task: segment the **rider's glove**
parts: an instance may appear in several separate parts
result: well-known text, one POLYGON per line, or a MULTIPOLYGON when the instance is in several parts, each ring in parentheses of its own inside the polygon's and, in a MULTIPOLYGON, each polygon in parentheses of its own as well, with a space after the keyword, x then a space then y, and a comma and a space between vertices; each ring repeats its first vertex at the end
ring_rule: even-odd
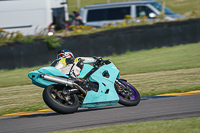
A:
POLYGON ((100 57, 93 56, 93 57, 96 61, 96 63, 100 63, 102 60, 102 58, 100 57))
POLYGON ((103 59, 100 57, 92 57, 97 61, 94 63, 94 67, 98 68, 98 67, 102 66, 103 62, 103 59))

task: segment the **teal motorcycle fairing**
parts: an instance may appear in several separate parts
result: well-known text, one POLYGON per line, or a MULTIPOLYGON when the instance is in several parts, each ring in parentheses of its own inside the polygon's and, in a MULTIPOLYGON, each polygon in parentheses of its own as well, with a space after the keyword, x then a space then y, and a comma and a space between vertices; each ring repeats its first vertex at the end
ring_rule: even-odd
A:
MULTIPOLYGON (((87 95, 85 97, 83 102, 82 103, 81 107, 86 107, 88 108, 106 106, 115 105, 118 103, 119 99, 117 92, 115 90, 114 85, 116 78, 119 78, 119 71, 114 64, 110 62, 110 63, 101 67, 91 75, 89 79, 91 82, 95 82, 99 84, 99 87, 98 92, 92 91, 87 91, 87 95), (103 73, 106 72, 107 72, 109 76, 104 76, 103 73)), ((32 83, 40 87, 45 88, 50 85, 54 84, 58 84, 57 83, 44 80, 39 76, 42 74, 46 74, 55 76, 64 77, 68 78, 68 76, 64 74, 54 67, 50 66, 48 67, 44 67, 38 70, 33 71, 28 74, 29 78, 32 79, 32 83)), ((93 67, 94 66, 92 66, 88 64, 84 64, 83 70, 81 72, 79 76, 79 78, 84 78, 86 74, 90 72, 93 67)))
POLYGON ((52 84, 56 84, 58 83, 47 81, 48 80, 44 80, 39 76, 42 74, 47 74, 57 76, 67 77, 68 76, 64 74, 54 67, 50 66, 41 68, 38 70, 33 71, 28 74, 28 76, 31 80, 32 78, 32 83, 40 87, 45 88, 48 86, 52 84))
POLYGON ((99 88, 98 92, 90 91, 88 91, 86 96, 83 102, 81 107, 89 107, 87 108, 97 107, 106 106, 115 105, 118 103, 119 99, 118 95, 114 87, 114 84, 116 79, 119 74, 119 71, 113 63, 109 63, 111 64, 105 65, 101 67, 90 76, 89 80, 92 82, 96 82, 99 84, 99 88), (109 77, 104 77, 103 74, 106 70, 109 74, 109 77))
MULTIPOLYGON (((70 77, 59 71, 59 70, 52 66, 47 66, 49 67, 45 67, 41 68, 38 70, 33 71, 28 74, 28 76, 32 81, 32 83, 40 87, 45 88, 50 85, 52 84, 56 84, 58 83, 47 81, 48 80, 44 80, 41 78, 40 77, 41 74, 46 74, 56 76, 69 78, 67 77, 70 77)), ((84 67, 79 76, 79 78, 83 78, 93 67, 92 66, 88 64, 84 64, 84 67)))

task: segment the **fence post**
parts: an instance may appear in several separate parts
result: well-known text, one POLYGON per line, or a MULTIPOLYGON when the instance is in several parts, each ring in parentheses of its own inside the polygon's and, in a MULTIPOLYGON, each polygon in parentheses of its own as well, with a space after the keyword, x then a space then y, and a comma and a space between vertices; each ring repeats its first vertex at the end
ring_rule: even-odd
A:
POLYGON ((80 7, 80 0, 77 0, 77 9, 81 8, 80 7))
POLYGON ((161 11, 164 15, 165 13, 165 0, 162 0, 162 9, 161 11))

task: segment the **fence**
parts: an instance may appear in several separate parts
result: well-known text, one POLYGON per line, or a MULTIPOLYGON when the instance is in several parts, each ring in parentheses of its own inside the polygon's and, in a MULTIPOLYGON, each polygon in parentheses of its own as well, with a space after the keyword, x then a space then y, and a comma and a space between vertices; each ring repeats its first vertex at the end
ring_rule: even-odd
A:
POLYGON ((49 49, 43 40, 37 40, 33 43, 29 44, 21 44, 14 46, 0 47, 0 69, 11 69, 25 67, 30 67, 38 65, 42 65, 47 64, 51 62, 56 58, 57 52, 62 49, 67 49, 72 51, 75 56, 108 56, 114 53, 119 54, 124 54, 127 50, 131 51, 135 51, 143 49, 149 49, 157 47, 167 46, 171 46, 190 43, 200 42, 200 19, 192 19, 190 20, 173 22, 159 23, 152 25, 136 26, 119 29, 110 30, 86 35, 70 36, 62 39, 62 46, 56 49, 49 49))

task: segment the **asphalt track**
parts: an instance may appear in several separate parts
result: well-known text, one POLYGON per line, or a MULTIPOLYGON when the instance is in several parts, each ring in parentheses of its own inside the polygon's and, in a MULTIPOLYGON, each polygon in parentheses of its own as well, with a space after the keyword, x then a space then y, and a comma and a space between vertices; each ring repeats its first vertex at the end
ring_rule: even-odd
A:
POLYGON ((79 109, 76 113, 72 114, 61 115, 54 112, 48 112, 37 114, 17 116, 9 118, 0 118, 0 133, 38 133, 43 132, 41 133, 49 132, 67 130, 80 129, 103 126, 112 125, 131 123, 148 121, 157 120, 162 120, 177 119, 181 118, 190 117, 200 116, 200 96, 198 93, 197 95, 179 96, 163 96, 147 97, 143 97, 139 105, 134 107, 127 107, 120 105, 89 109, 79 109))

